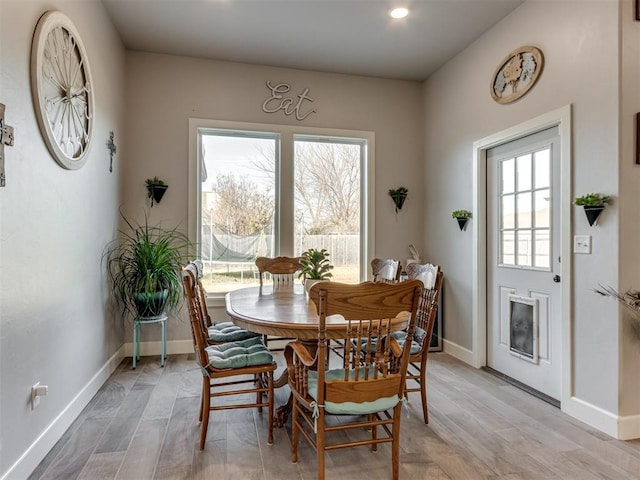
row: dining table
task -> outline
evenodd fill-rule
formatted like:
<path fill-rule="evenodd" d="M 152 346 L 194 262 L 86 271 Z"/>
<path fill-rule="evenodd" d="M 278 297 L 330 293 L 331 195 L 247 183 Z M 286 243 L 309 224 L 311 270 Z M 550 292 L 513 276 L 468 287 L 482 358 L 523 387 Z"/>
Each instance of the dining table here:
<path fill-rule="evenodd" d="M 243 288 L 227 293 L 225 299 L 227 313 L 235 324 L 244 329 L 261 334 L 287 338 L 296 338 L 302 340 L 316 340 L 318 335 L 318 314 L 316 306 L 310 299 L 301 283 L 283 288 L 275 288 L 269 285 Z M 346 337 L 347 322 L 341 316 L 332 316 L 327 318 L 326 329 L 326 337 L 330 339 L 337 339 Z"/>
<path fill-rule="evenodd" d="M 318 334 L 318 310 L 301 283 L 283 288 L 279 288 L 268 285 L 242 288 L 227 293 L 225 297 L 226 311 L 233 323 L 242 328 L 260 334 L 284 338 L 295 338 L 305 343 L 311 352 L 316 350 Z M 326 318 L 326 338 L 335 340 L 346 339 L 348 324 L 341 315 L 333 315 Z M 282 426 L 286 421 L 291 410 L 291 399 L 286 405 L 279 407 L 276 411 L 275 426 Z M 274 387 L 279 388 L 288 384 L 288 372 L 286 368 L 274 382 Z M 408 321 L 408 315 L 400 315 L 393 326 L 394 331 L 406 328 Z"/>

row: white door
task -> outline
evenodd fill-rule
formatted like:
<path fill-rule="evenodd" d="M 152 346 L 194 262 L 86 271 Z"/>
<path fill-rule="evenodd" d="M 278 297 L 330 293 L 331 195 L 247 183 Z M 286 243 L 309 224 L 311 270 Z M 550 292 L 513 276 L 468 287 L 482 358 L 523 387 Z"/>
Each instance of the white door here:
<path fill-rule="evenodd" d="M 559 198 L 560 170 L 560 142 L 557 126 L 490 149 L 487 155 L 487 366 L 557 400 L 561 398 L 561 306 Z"/>

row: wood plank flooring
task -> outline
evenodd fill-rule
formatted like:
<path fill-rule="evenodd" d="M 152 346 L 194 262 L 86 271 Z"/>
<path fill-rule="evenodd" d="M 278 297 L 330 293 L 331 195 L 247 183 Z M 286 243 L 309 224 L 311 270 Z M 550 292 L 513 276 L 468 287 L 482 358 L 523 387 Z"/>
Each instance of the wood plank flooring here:
<path fill-rule="evenodd" d="M 316 454 L 301 438 L 297 465 L 290 462 L 290 427 L 275 429 L 273 446 L 267 445 L 266 418 L 254 410 L 233 410 L 212 412 L 205 451 L 198 450 L 200 426 L 198 416 L 201 375 L 192 355 L 172 355 L 161 369 L 158 357 L 144 357 L 135 371 L 131 370 L 131 360 L 126 358 L 31 476 L 29 480 L 70 479 L 105 480 L 110 479 L 127 480 L 228 479 L 257 480 L 294 479 L 308 480 L 316 478 Z M 442 352 L 429 355 L 428 382 L 430 425 L 423 425 L 419 395 L 413 392 L 401 426 L 401 479 L 463 480 L 572 479 L 640 479 L 640 440 L 624 442 L 616 440 L 563 414 L 560 410 L 483 371 L 471 368 Z M 390 445 L 383 445 L 374 453 L 365 447 L 338 450 L 327 453 L 327 479 L 372 480 L 391 478 Z M 278 406 L 286 401 L 288 390 L 284 388 L 276 392 Z"/>

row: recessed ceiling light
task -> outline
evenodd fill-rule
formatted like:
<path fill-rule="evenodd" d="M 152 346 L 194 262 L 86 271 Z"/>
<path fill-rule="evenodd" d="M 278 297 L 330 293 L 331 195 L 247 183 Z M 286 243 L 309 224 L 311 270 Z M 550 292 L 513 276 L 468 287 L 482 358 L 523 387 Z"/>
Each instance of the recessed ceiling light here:
<path fill-rule="evenodd" d="M 408 15 L 409 11 L 407 8 L 403 7 L 393 8 L 389 13 L 389 15 L 393 18 L 398 19 L 406 17 Z"/>

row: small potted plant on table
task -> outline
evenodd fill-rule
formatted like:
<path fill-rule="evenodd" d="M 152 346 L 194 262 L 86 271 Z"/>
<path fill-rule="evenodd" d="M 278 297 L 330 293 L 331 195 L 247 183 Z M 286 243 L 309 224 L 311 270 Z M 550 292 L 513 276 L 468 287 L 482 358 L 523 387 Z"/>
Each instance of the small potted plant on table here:
<path fill-rule="evenodd" d="M 592 226 L 596 223 L 599 216 L 606 206 L 611 202 L 611 197 L 600 193 L 589 193 L 575 198 L 574 205 L 579 206 L 583 206 L 589 225 Z"/>
<path fill-rule="evenodd" d="M 303 267 L 298 276 L 303 279 L 307 293 L 312 285 L 320 281 L 327 281 L 334 275 L 330 272 L 334 267 L 331 263 L 329 258 L 330 254 L 325 248 L 320 250 L 311 248 L 302 253 L 300 259 L 300 263 Z"/>

